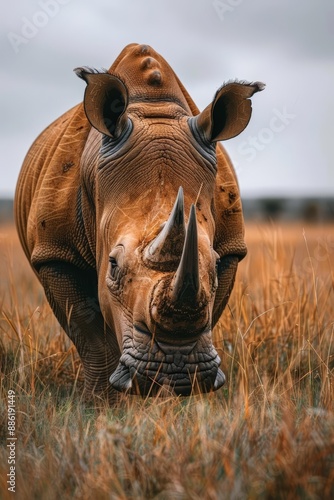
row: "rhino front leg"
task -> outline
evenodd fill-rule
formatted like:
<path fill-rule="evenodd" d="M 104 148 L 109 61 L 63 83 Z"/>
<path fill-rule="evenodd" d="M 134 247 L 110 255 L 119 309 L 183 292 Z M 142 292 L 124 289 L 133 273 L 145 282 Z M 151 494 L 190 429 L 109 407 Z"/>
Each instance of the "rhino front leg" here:
<path fill-rule="evenodd" d="M 49 303 L 60 324 L 74 344 L 82 361 L 85 378 L 85 394 L 107 398 L 111 403 L 117 399 L 117 394 L 110 388 L 109 379 L 112 372 L 116 369 L 120 355 L 116 337 L 105 322 L 100 309 L 97 297 L 97 283 L 95 273 L 91 271 L 83 271 L 70 264 L 59 262 L 41 266 L 38 270 L 39 278 L 43 286 Z"/>

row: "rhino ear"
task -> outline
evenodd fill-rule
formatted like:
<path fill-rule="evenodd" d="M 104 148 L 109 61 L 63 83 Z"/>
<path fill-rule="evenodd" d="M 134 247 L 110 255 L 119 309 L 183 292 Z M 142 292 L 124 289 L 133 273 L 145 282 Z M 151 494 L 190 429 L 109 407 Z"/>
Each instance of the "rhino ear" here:
<path fill-rule="evenodd" d="M 235 137 L 245 129 L 250 119 L 252 111 L 250 97 L 255 93 L 264 89 L 266 85 L 260 82 L 248 83 L 231 82 L 226 84 L 218 90 L 212 103 L 203 110 L 200 114 L 195 117 L 197 129 L 204 134 L 205 138 L 210 142 L 225 140 Z"/>
<path fill-rule="evenodd" d="M 81 67 L 74 70 L 77 75 L 84 80 L 87 84 L 84 97 L 84 107 L 87 118 L 93 127 L 103 134 L 113 138 L 118 138 L 128 126 L 128 118 L 126 112 L 128 101 L 128 92 L 124 83 L 117 77 L 108 73 L 100 73 L 95 70 L 85 67 Z"/>

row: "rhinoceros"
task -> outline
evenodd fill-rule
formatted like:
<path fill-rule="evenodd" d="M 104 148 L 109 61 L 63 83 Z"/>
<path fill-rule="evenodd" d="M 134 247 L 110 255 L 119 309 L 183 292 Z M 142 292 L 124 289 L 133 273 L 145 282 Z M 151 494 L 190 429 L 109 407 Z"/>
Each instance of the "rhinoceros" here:
<path fill-rule="evenodd" d="M 22 246 L 44 290 L 49 303 L 58 321 L 76 347 L 84 369 L 85 389 L 88 393 L 114 400 L 118 391 L 147 396 L 158 394 L 165 388 L 177 395 L 215 391 L 224 384 L 225 376 L 219 367 L 221 361 L 212 343 L 212 331 L 227 303 L 233 286 L 238 263 L 246 254 L 242 209 L 237 181 L 230 159 L 219 142 L 236 136 L 248 125 L 252 111 L 250 97 L 264 88 L 265 84 L 229 81 L 217 91 L 211 103 L 201 113 L 168 63 L 148 45 L 130 44 L 124 48 L 109 70 L 98 71 L 87 67 L 76 68 L 75 72 L 86 84 L 83 102 L 66 112 L 41 133 L 27 153 L 17 184 L 15 200 L 16 223 Z"/>

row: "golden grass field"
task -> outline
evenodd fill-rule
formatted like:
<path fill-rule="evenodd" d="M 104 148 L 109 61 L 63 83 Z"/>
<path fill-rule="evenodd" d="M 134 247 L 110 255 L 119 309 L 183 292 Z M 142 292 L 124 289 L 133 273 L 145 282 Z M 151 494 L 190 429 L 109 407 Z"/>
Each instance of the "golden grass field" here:
<path fill-rule="evenodd" d="M 37 499 L 235 499 L 328 499 L 334 497 L 334 226 L 315 226 L 267 224 L 259 226 L 247 223 L 246 236 L 249 254 L 240 265 L 232 297 L 215 332 L 215 342 L 222 359 L 222 368 L 228 378 L 225 388 L 213 394 L 188 398 L 141 399 L 136 397 L 125 398 L 117 408 L 96 407 L 82 400 L 82 371 L 75 350 L 60 329 L 49 308 L 43 293 L 21 250 L 13 227 L 0 225 L 0 371 L 1 383 L 0 422 L 0 498 Z M 9 457 L 7 415 L 8 391 L 15 391 L 15 494 L 8 490 Z"/>

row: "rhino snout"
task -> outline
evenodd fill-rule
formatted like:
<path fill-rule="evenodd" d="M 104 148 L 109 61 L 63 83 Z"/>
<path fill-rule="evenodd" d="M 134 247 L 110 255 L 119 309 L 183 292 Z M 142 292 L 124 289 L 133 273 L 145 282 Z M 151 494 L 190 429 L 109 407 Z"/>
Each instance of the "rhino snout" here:
<path fill-rule="evenodd" d="M 110 382 L 113 388 L 121 392 L 146 396 L 153 396 L 161 393 L 161 389 L 167 389 L 177 395 L 187 396 L 193 393 L 204 393 L 218 390 L 225 382 L 225 376 L 219 367 L 221 361 L 211 341 L 211 332 L 207 332 L 194 341 L 185 343 L 175 342 L 174 343 L 154 340 L 154 338 L 134 328 L 133 337 L 125 339 L 122 355 L 118 366 L 110 378 Z"/>

